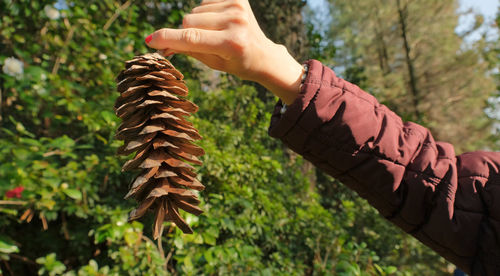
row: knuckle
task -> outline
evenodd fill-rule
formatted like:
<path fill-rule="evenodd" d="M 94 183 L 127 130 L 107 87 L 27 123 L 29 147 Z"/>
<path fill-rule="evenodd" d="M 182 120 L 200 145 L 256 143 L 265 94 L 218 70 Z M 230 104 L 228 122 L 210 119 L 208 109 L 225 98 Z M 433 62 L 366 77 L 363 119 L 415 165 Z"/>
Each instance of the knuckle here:
<path fill-rule="evenodd" d="M 249 24 L 249 21 L 247 17 L 241 12 L 232 12 L 229 16 L 229 20 L 232 24 L 233 23 L 240 25 L 245 26 Z"/>
<path fill-rule="evenodd" d="M 243 55 L 245 50 L 245 47 L 247 43 L 246 38 L 243 34 L 237 33 L 235 33 L 229 37 L 226 43 L 230 48 L 232 52 L 239 56 Z"/>
<path fill-rule="evenodd" d="M 185 42 L 189 44 L 197 44 L 200 42 L 201 38 L 201 32 L 197 29 L 191 28 L 187 28 L 189 29 L 185 29 L 182 33 L 182 37 L 181 39 Z"/>
<path fill-rule="evenodd" d="M 245 8 L 244 4 L 240 1 L 236 0 L 231 0 L 233 1 L 229 1 L 229 3 L 228 3 L 230 8 L 234 10 L 240 11 L 244 11 L 245 9 Z"/>
<path fill-rule="evenodd" d="M 200 10 L 200 6 L 197 6 L 193 8 L 190 13 L 193 13 L 191 14 L 196 13 Z"/>
<path fill-rule="evenodd" d="M 239 45 L 246 45 L 244 44 L 248 43 L 247 36 L 245 32 L 239 32 L 235 34 L 234 33 L 233 38 L 234 44 Z"/>

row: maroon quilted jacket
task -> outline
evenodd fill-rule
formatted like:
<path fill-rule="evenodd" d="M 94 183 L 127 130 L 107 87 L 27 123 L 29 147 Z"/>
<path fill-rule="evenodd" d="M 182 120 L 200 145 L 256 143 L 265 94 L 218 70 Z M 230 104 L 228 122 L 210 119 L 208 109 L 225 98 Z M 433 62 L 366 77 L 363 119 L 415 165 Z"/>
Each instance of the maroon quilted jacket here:
<path fill-rule="evenodd" d="M 384 217 L 415 237 L 466 272 L 472 275 L 500 275 L 500 153 L 486 152 L 473 152 L 456 156 L 452 144 L 435 141 L 428 129 L 411 122 L 404 122 L 384 105 L 379 104 L 375 98 L 354 85 L 336 76 L 333 71 L 319 62 L 313 60 L 308 62 L 310 70 L 299 97 L 283 113 L 281 102 L 276 105 L 268 134 L 282 140 L 285 144 L 321 169 L 350 187 L 377 209 Z"/>

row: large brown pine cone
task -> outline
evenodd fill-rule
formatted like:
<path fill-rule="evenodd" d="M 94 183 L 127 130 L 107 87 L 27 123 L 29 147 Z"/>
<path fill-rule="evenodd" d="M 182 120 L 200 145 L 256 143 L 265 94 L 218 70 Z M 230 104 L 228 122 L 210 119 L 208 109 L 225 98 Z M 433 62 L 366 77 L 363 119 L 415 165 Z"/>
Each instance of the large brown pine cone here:
<path fill-rule="evenodd" d="M 179 208 L 196 215 L 202 214 L 202 210 L 198 207 L 199 201 L 197 197 L 190 189 L 203 190 L 204 186 L 196 179 L 196 174 L 193 167 L 186 162 L 201 165 L 201 161 L 196 157 L 204 154 L 204 150 L 191 142 L 202 138 L 196 129 L 185 118 L 199 109 L 196 105 L 184 98 L 189 92 L 183 80 L 183 75 L 167 60 L 158 54 L 146 54 L 125 62 L 126 69 L 121 72 L 117 78 L 118 84 L 117 89 L 121 95 L 116 101 L 115 106 L 116 115 L 122 119 L 122 123 L 118 129 L 116 138 L 125 141 L 124 145 L 118 149 L 118 154 L 127 155 L 136 152 L 135 157 L 124 164 L 122 171 L 142 170 L 133 181 L 125 198 L 133 197 L 140 202 L 139 207 L 130 213 L 129 220 L 134 220 L 143 216 L 147 210 L 153 210 L 155 215 L 153 234 L 156 240 L 161 234 L 163 221 L 172 221 L 185 233 L 192 233 L 192 230 L 179 214 Z"/>

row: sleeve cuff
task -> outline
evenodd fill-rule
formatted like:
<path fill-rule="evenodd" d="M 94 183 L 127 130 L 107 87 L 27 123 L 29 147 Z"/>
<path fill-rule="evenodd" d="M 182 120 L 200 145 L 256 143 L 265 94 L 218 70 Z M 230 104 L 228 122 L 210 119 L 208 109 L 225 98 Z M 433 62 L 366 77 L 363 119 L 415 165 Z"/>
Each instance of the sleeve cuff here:
<path fill-rule="evenodd" d="M 323 75 L 323 65 L 318 60 L 310 60 L 305 63 L 309 66 L 309 71 L 297 99 L 290 105 L 285 107 L 280 99 L 275 106 L 273 114 L 272 114 L 270 126 L 268 132 L 271 137 L 280 139 L 287 135 L 287 134 L 297 122 L 316 95 L 321 86 Z"/>

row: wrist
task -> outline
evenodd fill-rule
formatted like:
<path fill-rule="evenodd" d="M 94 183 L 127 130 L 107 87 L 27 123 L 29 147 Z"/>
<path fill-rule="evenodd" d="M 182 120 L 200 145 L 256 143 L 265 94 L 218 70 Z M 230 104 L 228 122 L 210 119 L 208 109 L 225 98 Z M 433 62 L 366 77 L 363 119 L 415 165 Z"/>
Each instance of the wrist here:
<path fill-rule="evenodd" d="M 284 45 L 273 44 L 267 49 L 272 49 L 262 56 L 261 62 L 262 68 L 261 72 L 256 77 L 255 81 L 261 84 L 282 100 L 285 104 L 292 104 L 300 92 L 302 77 L 304 70 L 303 66 L 292 57 Z"/>

